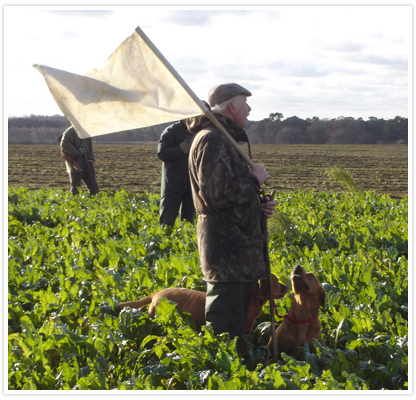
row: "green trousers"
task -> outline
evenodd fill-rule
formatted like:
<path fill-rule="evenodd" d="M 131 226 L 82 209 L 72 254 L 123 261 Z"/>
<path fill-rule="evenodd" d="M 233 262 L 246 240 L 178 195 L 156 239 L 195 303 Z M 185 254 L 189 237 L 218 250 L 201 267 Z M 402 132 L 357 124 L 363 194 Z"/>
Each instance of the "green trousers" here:
<path fill-rule="evenodd" d="M 238 337 L 238 344 L 242 343 L 242 339 L 243 330 L 251 300 L 253 289 L 255 281 L 249 282 L 207 282 L 207 290 L 205 310 L 206 320 L 206 325 L 211 325 L 216 334 L 228 332 L 231 338 Z"/>

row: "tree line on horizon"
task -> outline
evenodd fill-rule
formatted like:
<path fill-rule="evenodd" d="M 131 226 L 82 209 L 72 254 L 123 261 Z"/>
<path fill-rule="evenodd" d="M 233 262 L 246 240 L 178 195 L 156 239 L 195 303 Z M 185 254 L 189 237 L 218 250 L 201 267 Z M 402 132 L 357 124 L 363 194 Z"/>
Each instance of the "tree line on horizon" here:
<path fill-rule="evenodd" d="M 255 144 L 259 143 L 264 144 L 377 144 L 408 143 L 408 119 L 398 116 L 393 119 L 386 120 L 373 117 L 369 117 L 367 121 L 361 118 L 355 119 L 351 117 L 340 117 L 332 119 L 319 119 L 318 117 L 308 118 L 304 120 L 295 116 L 284 119 L 282 113 L 273 113 L 268 116 L 270 117 L 254 123 L 250 123 L 247 132 L 251 143 Z"/>
<path fill-rule="evenodd" d="M 351 117 L 340 117 L 332 119 L 320 119 L 316 117 L 304 119 L 294 116 L 284 119 L 283 114 L 277 112 L 271 114 L 266 118 L 260 121 L 248 121 L 247 134 L 251 144 L 408 144 L 408 119 L 400 116 L 387 120 L 370 117 L 366 121 L 361 118 L 355 119 Z M 8 144 L 58 144 L 59 137 L 70 125 L 67 119 L 61 115 L 47 116 L 31 115 L 27 117 L 8 117 Z M 143 142 L 158 142 L 162 131 L 172 123 L 166 123 L 149 127 L 125 131 L 94 137 L 94 142 L 101 144 Z"/>

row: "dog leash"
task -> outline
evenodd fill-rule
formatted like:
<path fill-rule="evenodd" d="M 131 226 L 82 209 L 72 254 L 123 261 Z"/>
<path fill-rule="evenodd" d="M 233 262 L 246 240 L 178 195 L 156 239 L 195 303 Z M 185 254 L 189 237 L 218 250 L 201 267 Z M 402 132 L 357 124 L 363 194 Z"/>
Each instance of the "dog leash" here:
<path fill-rule="evenodd" d="M 289 316 L 289 314 L 282 316 L 278 314 L 276 307 L 274 303 L 275 314 L 278 318 L 285 319 L 287 319 L 293 323 L 297 324 L 301 324 L 312 323 L 318 320 L 319 316 L 318 314 L 314 317 L 310 319 L 306 320 L 298 320 L 294 318 Z"/>
<path fill-rule="evenodd" d="M 274 306 L 272 281 L 271 276 L 271 266 L 269 254 L 269 248 L 268 250 L 269 243 L 267 218 L 264 217 L 265 230 L 266 236 L 266 249 L 265 254 L 266 258 L 266 262 L 269 269 L 269 296 L 271 319 L 271 329 L 272 353 L 274 359 L 278 358 L 277 357 L 277 344 L 275 332 L 275 321 L 272 310 Z M 267 195 L 264 191 L 260 191 L 259 196 L 260 194 L 260 199 L 262 203 L 266 203 L 268 201 L 272 200 L 275 194 L 275 190 L 272 190 L 271 194 Z"/>

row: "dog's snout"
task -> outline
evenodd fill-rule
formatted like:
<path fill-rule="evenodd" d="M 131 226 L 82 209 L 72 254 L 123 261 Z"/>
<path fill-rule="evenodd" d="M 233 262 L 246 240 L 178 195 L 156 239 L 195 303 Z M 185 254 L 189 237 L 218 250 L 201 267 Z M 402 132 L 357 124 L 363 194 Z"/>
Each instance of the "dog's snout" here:
<path fill-rule="evenodd" d="M 297 275 L 301 274 L 303 270 L 301 266 L 302 265 L 296 265 L 293 271 L 293 274 L 297 274 Z"/>

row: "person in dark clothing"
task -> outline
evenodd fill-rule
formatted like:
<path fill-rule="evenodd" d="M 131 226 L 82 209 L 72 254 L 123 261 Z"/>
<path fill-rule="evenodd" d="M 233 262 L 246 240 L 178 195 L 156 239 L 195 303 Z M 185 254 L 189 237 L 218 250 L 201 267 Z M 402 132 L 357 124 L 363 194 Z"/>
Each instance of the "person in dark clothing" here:
<path fill-rule="evenodd" d="M 157 155 L 162 162 L 161 195 L 159 218 L 161 226 L 173 226 L 179 213 L 181 220 L 186 220 L 193 223 L 196 214 L 193 202 L 188 170 L 188 153 L 193 140 L 194 135 L 189 132 L 186 127 L 185 120 L 182 120 L 166 128 L 162 133 L 159 142 Z"/>
<path fill-rule="evenodd" d="M 72 194 L 77 195 L 79 192 L 78 188 L 81 187 L 81 180 L 83 181 L 89 190 L 91 196 L 98 193 L 99 189 L 94 168 L 95 156 L 92 147 L 92 140 L 89 138 L 83 139 L 79 138 L 73 126 L 71 126 L 64 132 L 60 141 L 61 150 L 68 154 L 64 156 L 66 164 L 66 168 L 70 178 L 70 190 Z"/>

